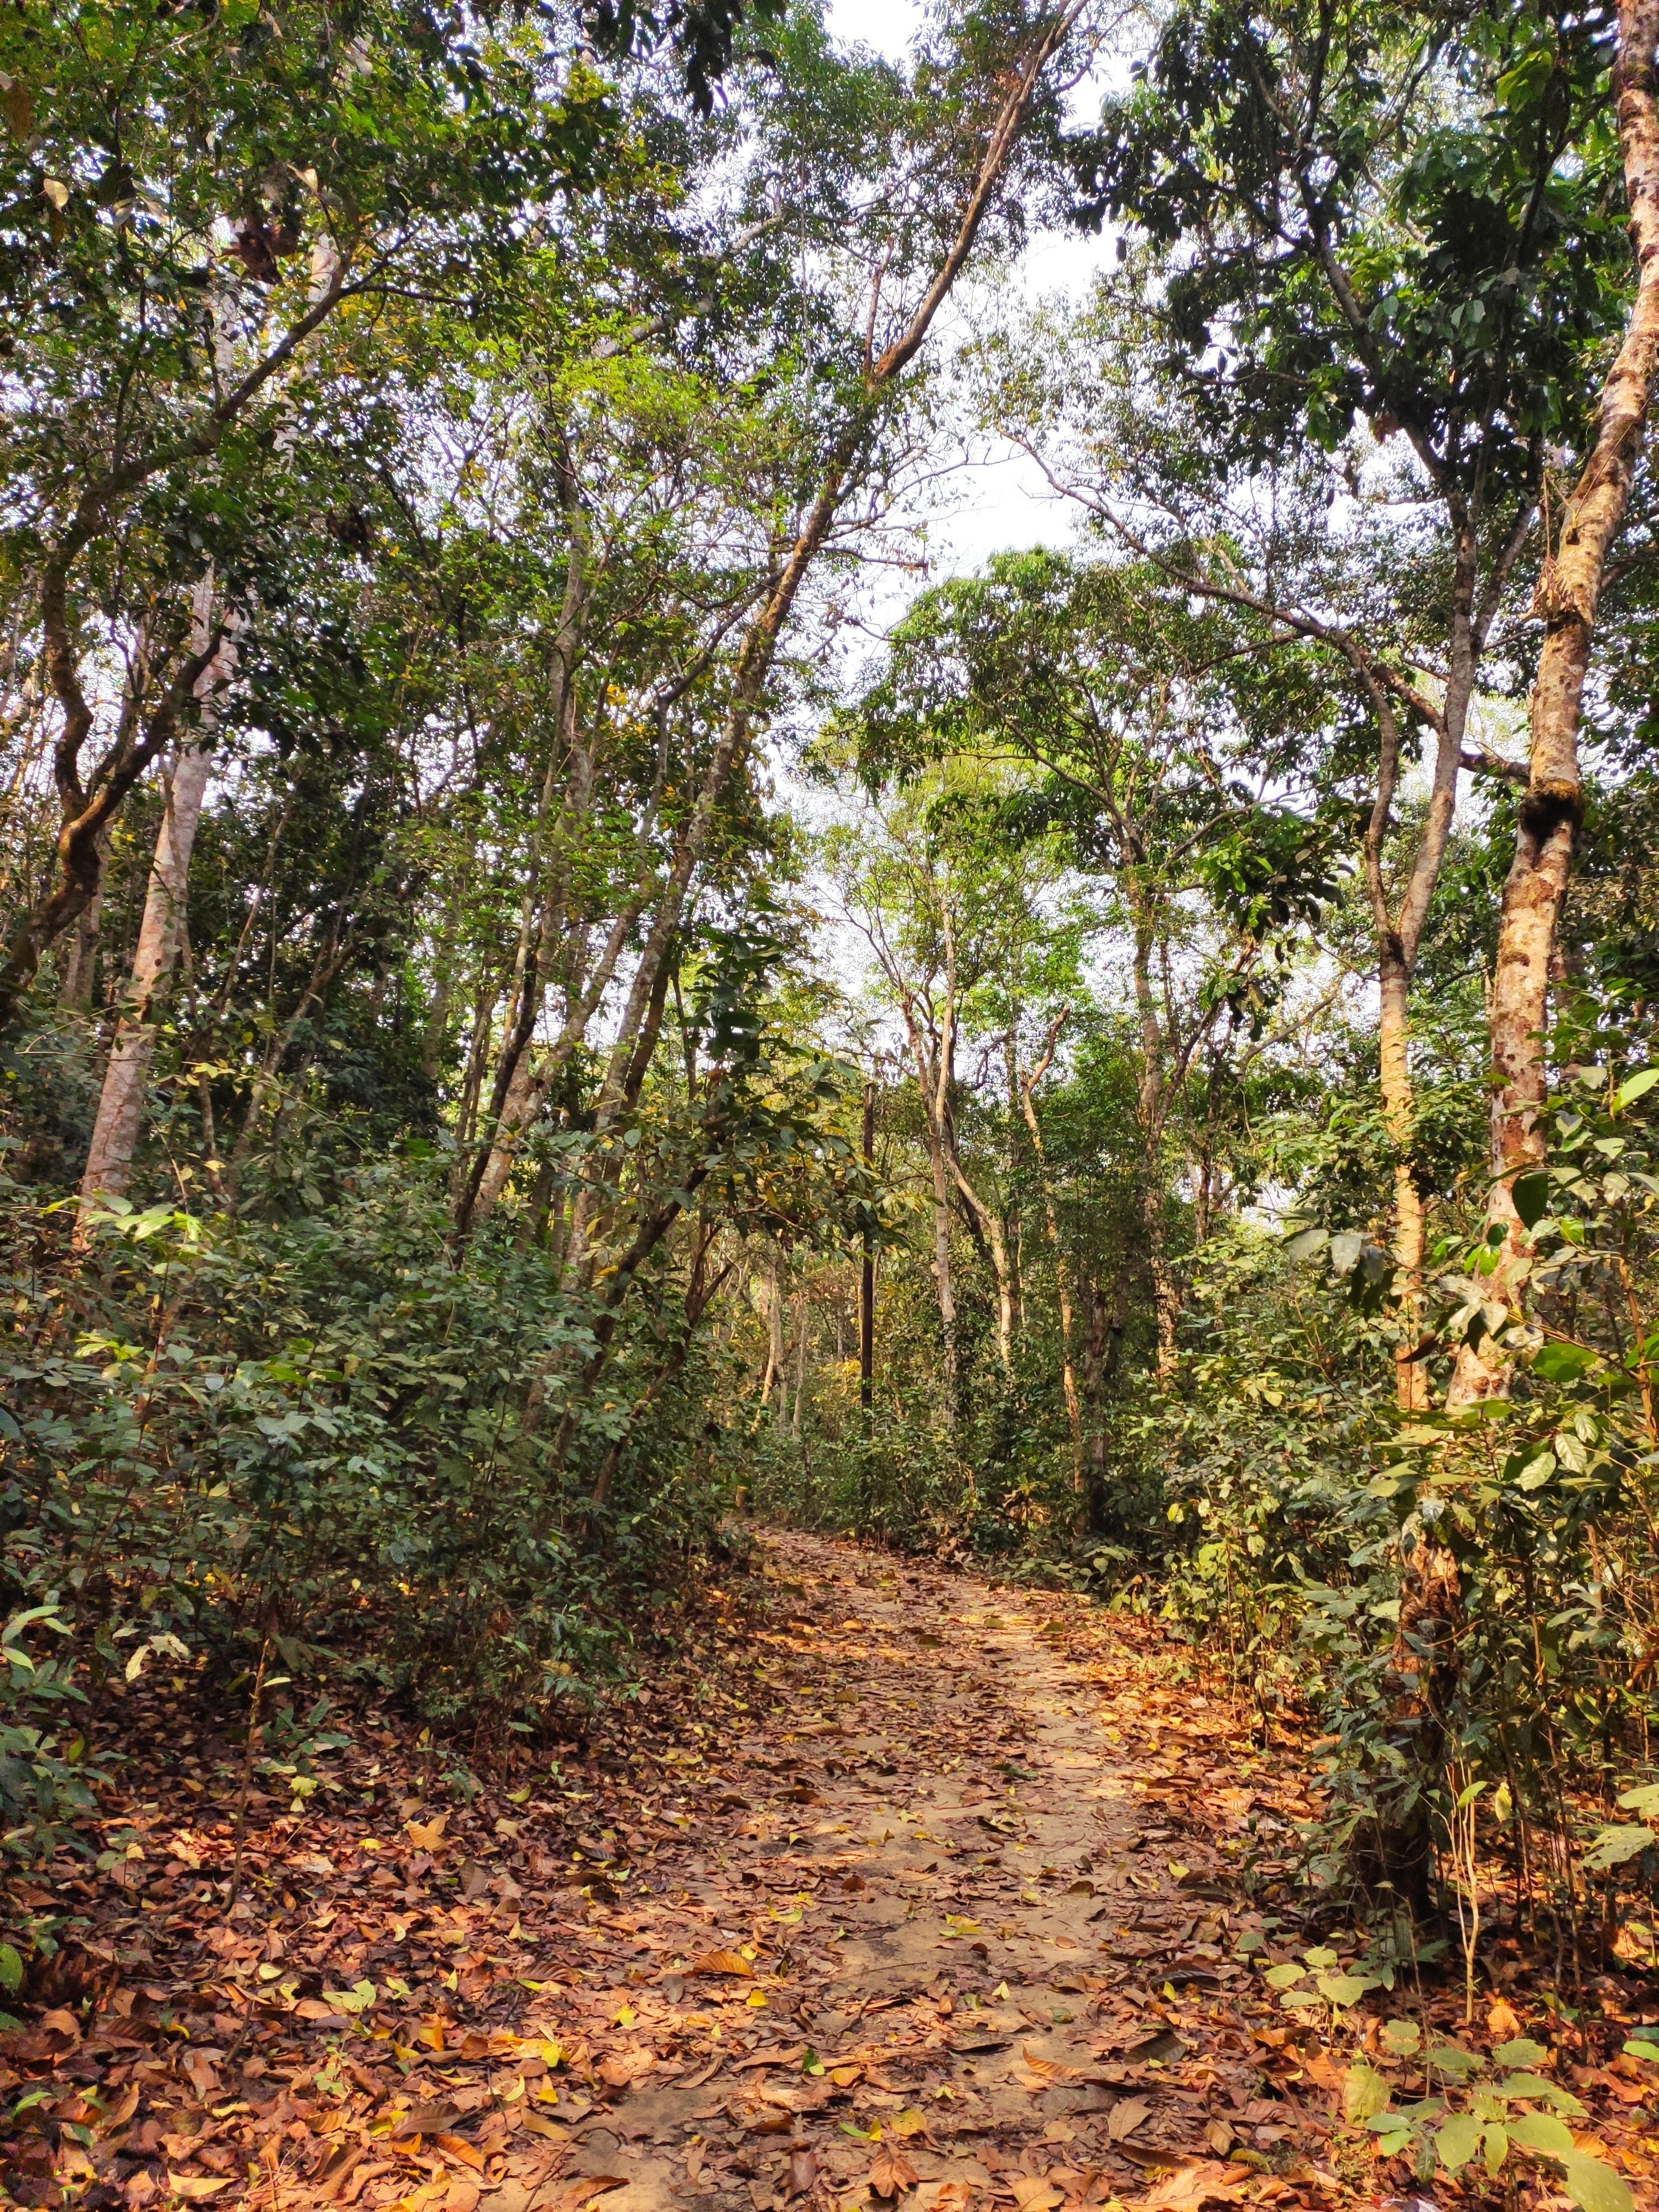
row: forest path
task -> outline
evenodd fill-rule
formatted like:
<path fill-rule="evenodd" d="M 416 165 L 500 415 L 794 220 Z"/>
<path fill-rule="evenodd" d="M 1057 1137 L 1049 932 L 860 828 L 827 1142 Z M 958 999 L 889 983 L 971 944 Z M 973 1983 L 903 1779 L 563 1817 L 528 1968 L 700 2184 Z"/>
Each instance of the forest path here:
<path fill-rule="evenodd" d="M 681 1908 L 676 1936 L 636 1914 L 640 1933 L 675 1942 L 690 1972 L 663 1974 L 631 2008 L 658 2061 L 582 2127 L 566 2187 L 579 2175 L 614 2177 L 609 2212 L 784 2203 L 1062 2206 L 1143 2195 L 1175 2208 L 1334 2187 L 1301 2153 L 1308 2115 L 1264 2090 L 1261 2051 L 1224 1997 L 1250 1978 L 1232 1959 L 1223 1832 L 1242 1829 L 1254 1795 L 1231 1713 L 1193 1688 L 1182 1656 L 1073 1597 L 994 1589 L 970 1577 L 786 1531 L 761 1538 L 771 1603 L 757 1632 L 768 1658 L 741 1732 L 707 1753 L 721 1789 L 690 1796 L 681 1849 L 655 1853 L 650 1886 Z M 510 2212 L 539 2202 L 533 2185 L 483 2199 Z M 752 1980 L 719 1971 L 736 1944 L 752 1951 Z M 665 2078 L 692 2044 L 691 2081 Z M 688 1939 L 688 1909 L 706 1931 Z"/>
<path fill-rule="evenodd" d="M 1118 2203 L 1166 2212 L 1237 2202 L 1312 2207 L 1342 2193 L 1323 2159 L 1334 2069 L 1297 2042 L 1235 1939 L 1258 1919 L 1238 1885 L 1246 1844 L 1268 1881 L 1291 1816 L 1309 1813 L 1291 1747 L 1274 1771 L 1178 1645 L 1071 1595 L 1020 1591 L 848 1545 L 777 1530 L 754 1532 L 754 1558 L 716 1571 L 645 1686 L 556 1757 L 517 1751 L 480 1786 L 374 1697 L 335 1707 L 293 1803 L 284 1797 L 304 1728 L 274 1714 L 248 1818 L 234 1890 L 240 1750 L 204 1684 L 153 1669 L 99 1710 L 95 1746 L 121 1753 L 97 1873 L 66 1851 L 21 1903 L 59 1913 L 62 1948 L 27 1992 L 27 2019 L 0 2036 L 0 2203 L 143 2212 L 198 2202 L 264 2212 L 641 2212 L 1048 2208 Z"/>

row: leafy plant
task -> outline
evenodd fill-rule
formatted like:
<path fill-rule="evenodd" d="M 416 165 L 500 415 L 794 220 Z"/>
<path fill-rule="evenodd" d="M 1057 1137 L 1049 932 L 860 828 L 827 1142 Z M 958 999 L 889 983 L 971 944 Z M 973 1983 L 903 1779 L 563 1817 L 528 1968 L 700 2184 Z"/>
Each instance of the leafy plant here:
<path fill-rule="evenodd" d="M 1567 2192 L 1582 2212 L 1630 2212 L 1633 2201 L 1624 2179 L 1605 2161 L 1577 2149 L 1565 2119 L 1583 2116 L 1579 2100 L 1535 2070 L 1548 2057 L 1545 2047 L 1526 2038 L 1498 2045 L 1487 2058 L 1451 2043 L 1423 2047 L 1422 2031 L 1413 2021 L 1389 2020 L 1379 2029 L 1378 2042 L 1392 2059 L 1417 2064 L 1426 2094 L 1396 2105 L 1395 2086 L 1377 2069 L 1363 2060 L 1349 2067 L 1343 2080 L 1344 2117 L 1372 2132 L 1384 2157 L 1411 2153 L 1419 2180 L 1427 2182 L 1438 2166 L 1455 2176 L 1479 2156 L 1488 2176 L 1500 2174 L 1513 2150 L 1546 2160 L 1560 2169 Z"/>

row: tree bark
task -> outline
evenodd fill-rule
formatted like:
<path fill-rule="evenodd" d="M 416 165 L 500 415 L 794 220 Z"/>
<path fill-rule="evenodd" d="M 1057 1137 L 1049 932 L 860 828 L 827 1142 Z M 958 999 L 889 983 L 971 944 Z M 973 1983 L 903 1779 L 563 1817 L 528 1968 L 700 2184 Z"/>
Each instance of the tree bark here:
<path fill-rule="evenodd" d="M 125 1194 L 129 1186 L 158 1031 L 158 1017 L 184 933 L 190 864 L 210 772 L 214 726 L 213 694 L 234 668 L 234 647 L 224 640 L 196 682 L 200 718 L 197 737 L 179 753 L 165 787 L 164 804 L 126 997 L 110 1051 L 82 1184 L 75 1244 L 83 1250 L 90 1239 L 92 1218 L 101 1200 Z M 213 578 L 210 571 L 197 587 L 191 654 L 199 654 L 215 635 Z"/>
<path fill-rule="evenodd" d="M 1083 1424 L 1073 1360 L 1074 1310 L 1070 1268 L 1060 1234 L 1057 1204 L 1034 1099 L 1035 1088 L 1052 1062 L 1066 1012 L 1063 1011 L 1050 1027 L 1042 1057 L 1027 1075 L 1018 1079 L 1018 1092 L 1024 1118 L 1031 1140 L 1044 1206 L 1046 1228 L 1054 1273 L 1061 1338 L 1061 1382 L 1072 1445 L 1073 1489 L 1086 1516 L 1086 1488 L 1084 1463 Z"/>
<path fill-rule="evenodd" d="M 1552 950 L 1569 881 L 1583 803 L 1578 741 L 1583 690 L 1608 555 L 1626 519 L 1659 349 L 1659 100 L 1656 100 L 1655 63 L 1659 40 L 1659 0 L 1624 0 L 1613 85 L 1638 285 L 1623 341 L 1604 386 L 1594 447 L 1563 513 L 1559 544 L 1546 560 L 1534 600 L 1546 632 L 1530 703 L 1528 779 L 1518 814 L 1515 853 L 1503 891 L 1491 1003 L 1492 1092 L 1487 1224 L 1503 1232 L 1489 1287 L 1494 1300 L 1518 1297 L 1524 1276 L 1523 1233 L 1511 1194 L 1516 1175 L 1543 1165 L 1547 1150 L 1543 1119 L 1549 1081 L 1545 1038 Z M 1490 1336 L 1460 1350 L 1449 1404 L 1507 1395 L 1510 1363 Z"/>

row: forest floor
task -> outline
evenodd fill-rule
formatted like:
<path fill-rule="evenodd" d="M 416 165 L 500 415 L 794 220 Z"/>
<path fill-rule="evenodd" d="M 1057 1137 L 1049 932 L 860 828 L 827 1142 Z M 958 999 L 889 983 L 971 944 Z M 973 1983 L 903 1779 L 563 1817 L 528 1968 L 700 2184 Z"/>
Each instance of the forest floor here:
<path fill-rule="evenodd" d="M 326 1718 L 341 1740 L 310 1761 L 332 1781 L 291 1806 L 267 1772 L 247 1818 L 240 1895 L 228 1901 L 240 1757 L 185 1678 L 145 1675 L 98 1716 L 96 1739 L 126 1752 L 99 1874 L 63 1857 L 25 1903 L 58 1916 L 61 1948 L 0 2043 L 1 2172 L 15 2203 L 97 2207 L 246 2203 L 258 2212 L 336 2205 L 435 2212 L 658 2212 L 659 2208 L 1138 2206 L 1164 2212 L 1231 2203 L 1317 2209 L 1388 2195 L 1387 2172 L 1338 2118 L 1344 2050 L 1290 2021 L 1237 1938 L 1265 1930 L 1267 1957 L 1291 1957 L 1291 1905 L 1273 1893 L 1313 1813 L 1305 1747 L 1262 1747 L 1182 1646 L 1071 1595 L 1012 1591 L 926 1565 L 773 1530 L 747 1569 L 729 1568 L 646 1692 L 567 1755 L 522 1761 L 459 1802 L 429 1744 L 373 1707 Z M 1652 2169 L 1644 2071 L 1628 2058 L 1571 2069 L 1592 2111 L 1590 2147 L 1637 2178 Z M 1478 2045 L 1548 2025 L 1517 1944 L 1467 2032 L 1443 1999 L 1436 2017 Z"/>

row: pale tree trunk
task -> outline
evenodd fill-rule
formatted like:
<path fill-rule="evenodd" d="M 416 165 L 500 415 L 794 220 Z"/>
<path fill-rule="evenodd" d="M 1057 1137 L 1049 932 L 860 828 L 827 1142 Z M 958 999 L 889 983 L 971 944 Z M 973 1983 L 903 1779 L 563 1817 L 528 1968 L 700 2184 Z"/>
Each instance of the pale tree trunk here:
<path fill-rule="evenodd" d="M 1011 1069 L 1036 1159 L 1044 1206 L 1047 1233 L 1055 1275 L 1056 1297 L 1060 1323 L 1062 1390 L 1071 1437 L 1073 1490 L 1080 1502 L 1086 1498 L 1082 1416 L 1073 1358 L 1074 1308 L 1069 1263 L 1062 1243 L 1057 1205 L 1034 1098 L 1036 1086 L 1052 1063 L 1060 1033 L 1068 1015 L 1063 1011 L 1050 1027 L 1042 1057 L 1026 1077 L 1018 1078 L 1017 1065 Z"/>
<path fill-rule="evenodd" d="M 1517 822 L 1515 854 L 1503 890 L 1490 1012 L 1492 1073 L 1487 1224 L 1502 1230 L 1504 1245 L 1487 1287 L 1494 1302 L 1518 1300 L 1524 1275 L 1523 1236 L 1511 1193 L 1515 1176 L 1546 1163 L 1547 989 L 1556 929 L 1567 889 L 1583 799 L 1578 742 L 1583 689 L 1608 555 L 1626 520 L 1659 349 L 1659 108 L 1654 82 L 1659 0 L 1624 0 L 1613 87 L 1637 274 L 1637 292 L 1623 341 L 1605 385 L 1594 447 L 1563 514 L 1558 545 L 1546 560 L 1534 604 L 1546 629 L 1530 703 L 1528 778 Z M 1488 1334 L 1478 1348 L 1461 1348 L 1448 1403 L 1461 1404 L 1508 1393 L 1510 1362 Z"/>
<path fill-rule="evenodd" d="M 213 727 L 212 696 L 231 673 L 235 650 L 227 641 L 197 682 L 201 724 L 195 739 L 179 751 L 165 788 L 164 805 L 127 993 L 109 1055 L 81 1188 L 75 1244 L 83 1249 L 90 1237 L 93 1216 L 100 1201 L 126 1193 L 139 1137 L 161 1004 L 184 933 L 190 863 L 210 771 Z M 197 588 L 192 652 L 200 653 L 213 631 L 214 580 L 210 571 Z"/>
<path fill-rule="evenodd" d="M 1396 1152 L 1394 1172 L 1395 1261 L 1401 1285 L 1401 1340 L 1395 1349 L 1396 1403 L 1402 1412 L 1422 1411 L 1428 1406 L 1428 1375 L 1423 1362 L 1411 1356 L 1419 1348 L 1422 1331 L 1422 1273 L 1425 1243 L 1425 1212 L 1412 1154 L 1414 1122 L 1414 1102 L 1409 1064 L 1408 976 L 1401 963 L 1390 958 L 1386 949 L 1380 967 L 1379 1037 L 1380 1084 L 1384 1123 Z"/>
<path fill-rule="evenodd" d="M 942 1130 L 935 1110 L 933 1090 L 919 1024 L 907 1001 L 905 1012 L 924 1109 L 924 1122 L 933 1188 L 933 1269 L 940 1322 L 945 1413 L 947 1428 L 955 1426 L 957 1376 L 956 1316 L 950 1237 L 949 1187 Z"/>
<path fill-rule="evenodd" d="M 798 1437 L 801 1431 L 808 1358 L 810 1306 L 806 1292 L 799 1292 L 793 1302 L 795 1339 L 795 1369 L 792 1432 Z"/>
<path fill-rule="evenodd" d="M 1179 1309 L 1178 1291 L 1169 1261 L 1164 1217 L 1161 1152 L 1165 1109 L 1165 1042 L 1149 971 L 1153 938 L 1144 915 L 1137 921 L 1133 969 L 1143 1061 L 1137 1097 L 1143 1156 L 1140 1201 L 1146 1261 L 1152 1282 L 1157 1338 L 1156 1373 L 1165 1382 L 1173 1376 L 1176 1363 L 1176 1328 Z"/>
<path fill-rule="evenodd" d="M 940 1146 L 952 1180 L 978 1224 L 990 1251 L 998 1292 L 998 1343 L 1000 1361 L 1006 1376 L 1012 1377 L 1013 1285 L 1006 1243 L 999 1215 L 975 1190 L 961 1164 L 951 1111 L 951 1097 L 957 1000 L 956 945 L 948 890 L 940 890 L 939 917 L 946 963 L 946 1011 L 931 1110 L 938 1130 Z"/>

